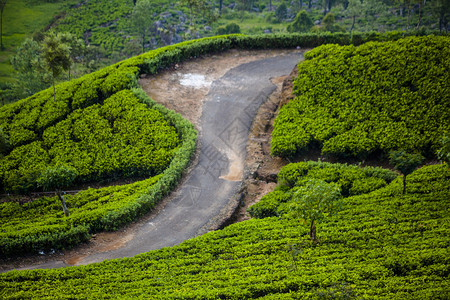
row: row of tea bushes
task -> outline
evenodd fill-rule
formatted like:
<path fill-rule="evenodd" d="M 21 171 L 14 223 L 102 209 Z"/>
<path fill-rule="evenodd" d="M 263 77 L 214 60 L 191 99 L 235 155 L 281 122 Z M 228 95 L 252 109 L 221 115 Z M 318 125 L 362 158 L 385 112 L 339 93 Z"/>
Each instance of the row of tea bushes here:
<path fill-rule="evenodd" d="M 6 191 L 19 192 L 38 189 L 36 179 L 48 166 L 61 165 L 69 165 L 75 168 L 78 172 L 77 182 L 88 182 L 111 178 L 118 178 L 152 176 L 159 174 L 168 166 L 174 153 L 180 145 L 179 136 L 174 126 L 157 110 L 150 109 L 137 98 L 133 94 L 130 90 L 123 90 L 106 99 L 102 104 L 95 104 L 82 109 L 73 110 L 65 119 L 45 129 L 40 140 L 15 148 L 6 156 L 1 158 L 0 179 L 4 184 Z"/>
<path fill-rule="evenodd" d="M 131 222 L 141 213 L 137 211 L 128 215 L 123 215 L 121 220 L 109 218 L 109 214 L 126 209 L 128 210 L 136 203 L 138 198 L 145 194 L 159 179 L 161 175 L 131 184 L 119 186 L 114 186 L 97 189 L 90 188 L 73 195 L 65 195 L 66 202 L 71 214 L 66 218 L 61 208 L 61 204 L 57 196 L 40 198 L 40 199 L 22 204 L 11 202 L 0 203 L 0 217 L 2 221 L 0 228 L 0 257 L 55 250 L 67 248 L 89 239 L 92 233 L 116 228 L 121 225 Z"/>
<path fill-rule="evenodd" d="M 294 92 L 298 97 L 283 107 L 275 122 L 272 145 L 272 154 L 282 156 L 293 156 L 313 145 L 321 144 L 322 154 L 344 157 L 348 156 L 363 158 L 374 153 L 384 153 L 402 148 L 411 152 L 417 151 L 430 158 L 435 157 L 444 133 L 450 131 L 450 74 L 448 70 L 450 66 L 450 37 L 426 36 L 428 37 L 411 37 L 391 42 L 372 42 L 356 47 L 352 46 L 324 45 L 306 53 L 304 62 L 299 65 L 298 76 L 294 83 Z"/>
<path fill-rule="evenodd" d="M 450 169 L 444 165 L 422 167 L 409 176 L 411 190 L 404 196 L 401 192 L 401 180 L 397 179 L 386 186 L 370 193 L 345 198 L 342 211 L 318 226 L 319 245 L 311 244 L 307 236 L 308 226 L 294 219 L 275 217 L 245 221 L 182 243 L 177 246 L 149 252 L 132 258 L 120 259 L 85 266 L 48 270 L 13 271 L 0 275 L 0 296 L 4 299 L 52 299 L 57 298 L 110 299 L 150 298 L 155 299 L 385 299 L 448 299 L 448 279 L 450 267 L 449 245 L 450 195 Z"/>
<path fill-rule="evenodd" d="M 248 211 L 253 218 L 262 218 L 274 216 L 281 216 L 285 213 L 290 201 L 299 188 L 305 184 L 307 179 L 319 179 L 329 183 L 336 183 L 340 189 L 340 193 L 345 197 L 355 195 L 366 194 L 386 186 L 396 178 L 397 174 L 394 172 L 383 168 L 369 167 L 362 168 L 355 165 L 338 164 L 334 164 L 323 162 L 317 162 L 309 161 L 289 164 L 282 168 L 278 176 L 278 186 L 273 192 L 266 195 L 257 203 L 251 206 Z"/>

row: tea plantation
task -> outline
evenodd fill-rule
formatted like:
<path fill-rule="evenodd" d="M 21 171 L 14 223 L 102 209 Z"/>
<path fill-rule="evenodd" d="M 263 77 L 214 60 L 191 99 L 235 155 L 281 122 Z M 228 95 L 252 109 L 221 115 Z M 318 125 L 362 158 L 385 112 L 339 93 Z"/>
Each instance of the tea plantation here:
<path fill-rule="evenodd" d="M 298 76 L 294 84 L 295 94 L 299 97 L 282 108 L 274 126 L 272 146 L 272 154 L 282 156 L 294 156 L 314 145 L 319 145 L 323 154 L 332 156 L 365 158 L 373 154 L 384 154 L 392 150 L 403 149 L 412 152 L 420 152 L 429 158 L 434 157 L 444 133 L 450 130 L 450 64 L 450 37 L 413 37 L 391 42 L 372 42 L 356 47 L 352 46 L 324 45 L 305 54 L 305 62 L 299 65 Z"/>
<path fill-rule="evenodd" d="M 52 299 L 56 298 L 111 299 L 144 298 L 161 299 L 400 299 L 449 299 L 448 278 L 450 269 L 449 238 L 450 209 L 448 200 L 450 196 L 450 169 L 443 164 L 421 168 L 409 176 L 411 190 L 404 196 L 401 192 L 401 178 L 397 178 L 385 186 L 370 192 L 344 198 L 343 208 L 339 213 L 318 226 L 319 245 L 312 244 L 307 236 L 308 226 L 295 219 L 280 217 L 256 219 L 229 226 L 223 230 L 209 233 L 176 246 L 146 253 L 132 258 L 109 261 L 97 264 L 53 270 L 13 271 L 0 275 L 0 294 L 3 299 Z M 302 175 L 294 175 L 290 179 L 300 181 Z M 315 176 L 328 180 L 325 171 L 322 178 L 317 171 Z M 309 172 L 326 166 L 318 165 L 311 168 Z M 377 172 L 366 178 L 380 178 Z M 345 172 L 346 168 L 342 165 L 335 168 Z M 354 167 L 349 167 L 349 173 L 354 171 Z"/>
<path fill-rule="evenodd" d="M 402 39 L 402 32 L 383 35 L 370 33 L 350 36 L 342 34 L 245 36 L 235 35 L 203 39 L 155 50 L 59 86 L 56 104 L 44 105 L 52 95 L 46 91 L 1 110 L 1 123 L 10 137 L 11 148 L 2 159 L 6 159 L 15 149 L 29 145 L 42 145 L 41 149 L 48 151 L 62 141 L 82 144 L 83 128 L 104 128 L 106 134 L 120 132 L 128 139 L 121 147 L 134 141 L 127 130 L 136 131 L 139 122 L 166 136 L 161 141 L 163 151 L 173 151 L 165 169 L 139 169 L 148 177 L 155 176 L 129 186 L 88 189 L 66 199 L 73 212 L 65 219 L 55 199 L 46 198 L 25 204 L 3 203 L 0 212 L 2 223 L 0 239 L 3 255 L 8 255 L 20 247 L 26 252 L 67 246 L 88 238 L 92 232 L 117 229 L 149 210 L 176 185 L 194 150 L 196 136 L 191 124 L 148 99 L 136 86 L 136 77 L 143 73 L 151 73 L 188 58 L 233 48 L 246 49 L 313 47 L 328 43 L 362 45 L 358 47 L 329 45 L 316 48 L 307 54 L 308 60 L 300 65 L 295 87 L 298 97 L 282 109 L 276 123 L 274 138 L 287 157 L 296 154 L 309 144 L 295 143 L 310 135 L 309 141 L 323 143 L 323 152 L 339 156 L 362 156 L 399 148 L 400 143 L 410 151 L 419 151 L 432 158 L 440 145 L 438 141 L 449 127 L 448 108 L 448 57 L 448 37 L 415 37 Z M 278 188 L 248 210 L 254 218 L 184 242 L 177 246 L 148 252 L 132 258 L 119 259 L 83 266 L 49 270 L 11 271 L 0 275 L 0 299 L 289 299 L 448 299 L 450 267 L 450 170 L 446 164 L 423 166 L 408 176 L 407 193 L 403 193 L 402 177 L 392 171 L 379 168 L 317 162 L 301 162 L 283 167 L 278 177 Z M 308 221 L 291 216 L 291 208 L 299 191 L 305 192 L 306 182 L 320 180 L 339 189 L 341 196 L 340 210 L 317 223 L 317 242 L 310 241 Z M 372 67 L 385 52 L 398 54 L 407 61 L 402 67 L 415 66 L 410 77 L 391 59 L 378 67 Z M 16 121 L 15 116 L 22 110 L 35 121 Z M 371 74 L 386 84 L 380 88 L 376 80 L 365 80 L 365 73 Z M 54 126 L 60 123 L 72 135 L 66 135 Z M 147 122 L 148 114 L 155 119 L 155 128 Z M 364 89 L 350 88 L 353 80 Z M 399 40 L 395 42 L 369 42 L 375 40 Z M 71 156 L 66 152 L 54 162 Z M 88 137 L 86 143 L 102 143 Z M 384 128 L 384 135 L 371 136 Z M 394 99 L 388 98 L 389 91 L 398 96 Z M 122 176 L 131 172 L 116 171 Z M 429 55 L 420 54 L 423 47 Z M 115 141 L 109 136 L 102 141 Z M 346 94 L 352 101 L 344 102 Z M 125 106 L 134 113 L 128 115 Z M 378 68 L 387 73 L 377 74 Z M 341 63 L 354 60 L 346 66 Z"/>

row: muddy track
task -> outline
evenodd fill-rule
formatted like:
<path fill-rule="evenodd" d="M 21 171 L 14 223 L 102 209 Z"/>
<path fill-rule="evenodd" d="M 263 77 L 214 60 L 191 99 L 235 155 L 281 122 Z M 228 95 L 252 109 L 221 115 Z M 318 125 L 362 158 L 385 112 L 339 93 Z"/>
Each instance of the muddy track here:
<path fill-rule="evenodd" d="M 302 57 L 303 51 L 292 50 L 290 51 L 230 51 L 219 56 L 212 56 L 177 65 L 155 77 L 142 78 L 139 83 L 153 99 L 180 113 L 194 123 L 199 133 L 198 148 L 195 160 L 179 188 L 160 204 L 155 212 L 150 214 L 139 221 L 117 232 L 97 234 L 91 242 L 68 251 L 10 261 L 1 264 L 0 270 L 44 268 L 52 268 L 93 263 L 109 259 L 132 256 L 151 250 L 174 245 L 208 231 L 220 228 L 233 213 L 244 196 L 243 187 L 243 179 L 249 176 L 245 171 L 245 161 L 247 154 L 247 147 L 251 126 L 259 108 L 278 87 L 272 82 L 282 82 L 282 76 L 288 75 Z"/>

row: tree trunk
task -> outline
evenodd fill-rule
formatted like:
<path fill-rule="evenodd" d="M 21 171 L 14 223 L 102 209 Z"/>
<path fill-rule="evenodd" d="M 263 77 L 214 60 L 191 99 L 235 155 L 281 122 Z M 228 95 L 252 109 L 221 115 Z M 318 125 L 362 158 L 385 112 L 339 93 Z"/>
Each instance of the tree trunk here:
<path fill-rule="evenodd" d="M 419 18 L 418 20 L 417 29 L 419 29 L 421 22 L 421 8 L 422 4 L 421 6 L 422 1 L 421 0 L 418 2 L 419 6 L 419 14 L 418 18 Z"/>
<path fill-rule="evenodd" d="M 219 13 L 221 16 L 223 5 L 223 0 L 220 0 L 219 3 Z"/>
<path fill-rule="evenodd" d="M 3 42 L 2 37 L 3 36 L 2 33 L 2 21 L 3 11 L 3 7 L 1 8 L 0 17 L 0 36 L 1 50 L 4 50 Z"/>
<path fill-rule="evenodd" d="M 54 96 L 54 101 L 56 101 L 56 94 L 55 83 L 55 79 L 54 77 L 56 76 L 54 76 L 52 71 L 52 81 Z"/>
<path fill-rule="evenodd" d="M 356 20 L 356 16 L 353 16 L 353 20 L 352 25 L 350 30 L 350 34 L 351 33 L 354 27 Z"/>
<path fill-rule="evenodd" d="M 61 191 L 59 190 L 58 189 L 57 194 L 59 199 L 60 199 L 64 213 L 64 214 L 67 218 L 69 215 L 69 211 L 67 207 L 66 203 Z"/>
<path fill-rule="evenodd" d="M 308 9 L 311 9 L 312 7 L 312 0 L 309 0 L 308 5 Z"/>
<path fill-rule="evenodd" d="M 406 175 L 404 175 L 403 178 L 403 194 L 407 193 L 406 192 Z"/>
<path fill-rule="evenodd" d="M 315 243 L 317 243 L 316 229 L 315 222 L 313 219 L 311 222 L 310 232 L 310 236 L 311 240 Z"/>

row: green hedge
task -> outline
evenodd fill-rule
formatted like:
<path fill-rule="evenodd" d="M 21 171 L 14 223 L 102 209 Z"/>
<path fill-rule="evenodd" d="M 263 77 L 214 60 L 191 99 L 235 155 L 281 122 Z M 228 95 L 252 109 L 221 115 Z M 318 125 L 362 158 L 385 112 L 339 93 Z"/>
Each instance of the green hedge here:
<path fill-rule="evenodd" d="M 450 58 L 450 37 L 426 36 L 428 37 L 411 37 L 392 42 L 371 42 L 357 47 L 351 46 L 326 45 L 316 48 L 305 55 L 306 60 L 299 65 L 298 76 L 294 83 L 294 91 L 297 97 L 281 109 L 274 126 L 271 154 L 282 156 L 293 156 L 313 145 L 320 145 L 323 154 L 341 157 L 355 157 L 364 158 L 372 154 L 386 153 L 392 150 L 403 149 L 412 152 L 418 151 L 429 158 L 434 158 L 444 133 L 450 131 Z"/>
<path fill-rule="evenodd" d="M 16 147 L 7 155 L 1 159 L 0 177 L 6 191 L 19 192 L 37 189 L 36 180 L 40 173 L 44 172 L 49 166 L 60 165 L 68 165 L 74 167 L 78 172 L 77 182 L 101 181 L 105 179 L 135 177 L 152 176 L 159 174 L 168 166 L 173 154 L 180 145 L 179 136 L 175 128 L 166 119 L 165 115 L 154 109 L 150 109 L 133 95 L 130 90 L 123 90 L 104 100 L 103 104 L 94 104 L 83 109 L 75 109 L 62 120 L 54 125 L 46 128 L 39 139 L 28 144 Z"/>
<path fill-rule="evenodd" d="M 42 251 L 48 251 L 52 249 L 63 249 L 89 239 L 92 233 L 111 229 L 129 223 L 142 213 L 140 209 L 131 212 L 141 195 L 146 194 L 159 179 L 162 175 L 131 184 L 119 186 L 114 186 L 98 189 L 89 188 L 74 195 L 65 195 L 66 203 L 70 211 L 69 217 L 65 217 L 58 197 L 44 198 L 34 201 L 21 204 L 14 202 L 0 203 L 0 217 L 2 221 L 0 236 L 0 257 Z M 120 220 L 110 218 L 110 212 L 129 211 L 128 215 L 123 213 Z M 157 203 L 153 202 L 152 206 Z"/>
<path fill-rule="evenodd" d="M 318 226 L 319 245 L 311 244 L 307 235 L 310 226 L 293 219 L 279 218 L 252 219 L 188 240 L 177 246 L 153 251 L 130 258 L 107 261 L 97 264 L 67 268 L 40 270 L 13 271 L 0 275 L 0 298 L 5 299 L 141 299 L 324 299 L 449 299 L 448 278 L 450 273 L 449 234 L 450 209 L 448 200 L 450 196 L 450 169 L 444 165 L 422 167 L 410 175 L 411 188 L 409 194 L 401 195 L 402 184 L 400 178 L 395 180 L 385 187 L 370 193 L 345 198 L 343 210 Z"/>
<path fill-rule="evenodd" d="M 315 162 L 309 161 L 289 164 L 282 168 L 278 176 L 278 185 L 274 192 L 267 194 L 257 203 L 251 206 L 248 211 L 253 218 L 262 218 L 276 216 L 283 216 L 286 212 L 286 208 L 299 187 L 304 185 L 309 178 L 319 179 L 329 183 L 334 182 L 340 187 L 341 194 L 346 197 L 354 195 L 366 194 L 386 186 L 396 178 L 397 174 L 391 171 L 385 169 L 373 167 L 366 167 L 362 168 L 355 165 L 338 164 L 334 164 L 322 162 Z"/>

